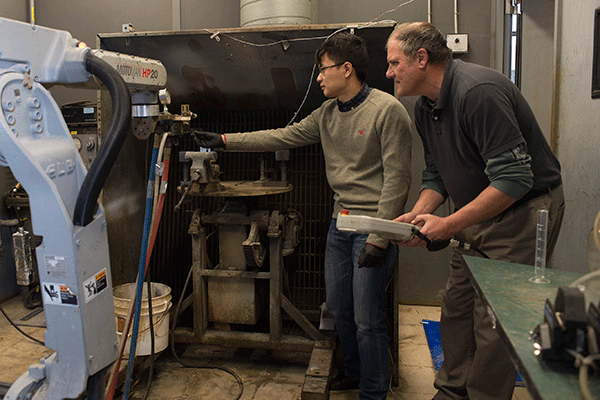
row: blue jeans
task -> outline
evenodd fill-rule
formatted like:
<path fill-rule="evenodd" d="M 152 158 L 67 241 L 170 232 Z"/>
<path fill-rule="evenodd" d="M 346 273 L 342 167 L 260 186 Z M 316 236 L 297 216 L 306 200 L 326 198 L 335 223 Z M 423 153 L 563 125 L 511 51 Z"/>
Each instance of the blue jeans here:
<path fill-rule="evenodd" d="M 389 361 L 387 328 L 385 322 L 385 291 L 391 277 L 398 252 L 397 246 L 390 243 L 387 249 L 385 262 L 380 267 L 358 269 L 358 258 L 365 244 L 368 235 L 339 231 L 335 226 L 337 220 L 333 219 L 329 229 L 325 254 L 325 273 L 327 308 L 333 314 L 337 333 L 339 337 L 344 357 L 344 367 L 346 376 L 351 379 L 360 379 L 360 399 L 380 400 L 386 398 L 388 389 L 387 384 Z"/>

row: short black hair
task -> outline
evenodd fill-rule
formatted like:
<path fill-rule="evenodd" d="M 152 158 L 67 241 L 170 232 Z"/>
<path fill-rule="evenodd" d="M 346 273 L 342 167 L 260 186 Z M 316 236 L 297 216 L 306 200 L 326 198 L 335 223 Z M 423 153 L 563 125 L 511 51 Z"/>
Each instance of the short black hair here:
<path fill-rule="evenodd" d="M 336 63 L 350 62 L 356 72 L 358 79 L 363 83 L 366 77 L 366 71 L 369 58 L 365 40 L 359 36 L 345 31 L 342 31 L 326 39 L 319 47 L 315 55 L 315 61 L 317 65 L 320 65 L 322 57 L 326 54 L 330 59 Z"/>

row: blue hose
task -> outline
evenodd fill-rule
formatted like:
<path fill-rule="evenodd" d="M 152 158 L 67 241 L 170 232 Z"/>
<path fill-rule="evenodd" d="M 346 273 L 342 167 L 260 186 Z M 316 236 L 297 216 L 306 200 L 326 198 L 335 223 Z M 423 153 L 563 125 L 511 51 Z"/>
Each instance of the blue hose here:
<path fill-rule="evenodd" d="M 136 287 L 135 309 L 130 346 L 128 363 L 122 399 L 127 400 L 129 396 L 132 375 L 134 366 L 140 315 L 142 299 L 142 294 L 145 272 L 146 257 L 153 205 L 153 189 L 155 177 L 155 167 L 158 155 L 158 146 L 154 145 L 153 150 L 148 183 L 147 190 L 145 215 L 139 269 Z M 151 292 L 147 294 L 151 297 Z"/>

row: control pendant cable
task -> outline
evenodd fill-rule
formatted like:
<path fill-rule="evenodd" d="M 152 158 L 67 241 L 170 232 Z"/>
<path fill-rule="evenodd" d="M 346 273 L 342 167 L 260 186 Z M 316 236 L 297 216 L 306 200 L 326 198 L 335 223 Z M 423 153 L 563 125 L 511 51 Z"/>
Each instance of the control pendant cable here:
<path fill-rule="evenodd" d="M 110 125 L 107 130 L 108 134 L 103 139 L 103 143 L 94 159 L 82 184 L 74 209 L 73 222 L 75 226 L 85 226 L 92 221 L 97 205 L 97 200 L 103 185 L 114 162 L 127 136 L 131 120 L 131 101 L 129 91 L 122 77 L 106 62 L 88 52 L 85 61 L 86 70 L 98 78 L 106 87 L 110 93 L 112 106 L 112 116 Z"/>

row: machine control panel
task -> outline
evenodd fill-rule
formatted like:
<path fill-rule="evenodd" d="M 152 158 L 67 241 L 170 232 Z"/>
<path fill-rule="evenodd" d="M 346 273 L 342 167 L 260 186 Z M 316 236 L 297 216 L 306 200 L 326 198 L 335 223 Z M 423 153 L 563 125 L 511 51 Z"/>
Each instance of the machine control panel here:
<path fill-rule="evenodd" d="M 61 111 L 67 125 L 71 134 L 76 147 L 86 167 L 89 168 L 91 162 L 96 155 L 98 151 L 97 118 L 97 108 L 95 103 L 87 102 L 81 102 L 77 103 L 69 104 L 61 106 Z"/>
<path fill-rule="evenodd" d="M 96 155 L 98 150 L 98 134 L 84 130 L 81 131 L 87 133 L 79 133 L 75 130 L 71 130 L 72 137 L 75 144 L 86 167 L 89 168 L 90 164 Z M 92 132 L 92 129 L 88 130 Z"/>

